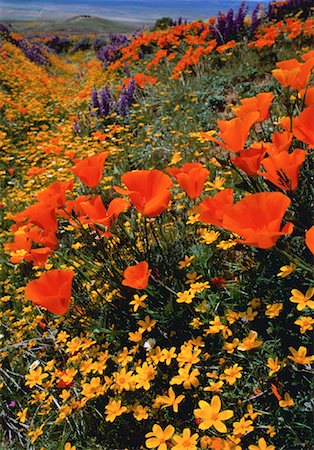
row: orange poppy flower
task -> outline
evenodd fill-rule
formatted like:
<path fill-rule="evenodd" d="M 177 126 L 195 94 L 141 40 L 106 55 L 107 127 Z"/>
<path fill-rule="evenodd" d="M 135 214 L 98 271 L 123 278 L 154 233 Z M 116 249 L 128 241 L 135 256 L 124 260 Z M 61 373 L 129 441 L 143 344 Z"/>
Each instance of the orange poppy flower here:
<path fill-rule="evenodd" d="M 126 268 L 123 275 L 124 279 L 122 280 L 122 284 L 129 287 L 136 289 L 146 289 L 151 271 L 146 261 L 141 262 L 136 264 L 137 265 L 130 266 Z"/>
<path fill-rule="evenodd" d="M 26 174 L 26 175 L 30 176 L 40 174 L 46 171 L 46 169 L 44 168 L 37 167 L 33 167 L 27 171 Z"/>
<path fill-rule="evenodd" d="M 223 217 L 223 227 L 239 235 L 245 240 L 238 240 L 239 243 L 265 249 L 270 248 L 274 245 L 280 236 L 287 234 L 291 234 L 293 230 L 293 224 L 289 222 L 280 230 L 282 219 L 291 202 L 287 196 L 279 192 L 262 192 L 248 195 L 230 208 Z"/>
<path fill-rule="evenodd" d="M 103 152 L 98 154 L 84 159 L 77 162 L 74 168 L 72 168 L 73 173 L 79 177 L 82 182 L 91 188 L 95 188 L 100 182 L 102 178 L 102 174 L 105 160 L 109 154 L 108 152 Z"/>
<path fill-rule="evenodd" d="M 194 199 L 198 197 L 202 192 L 205 182 L 210 172 L 201 164 L 196 162 L 194 163 L 187 163 L 180 168 L 168 168 L 167 172 L 174 176 L 180 186 L 182 187 L 189 197 Z"/>
<path fill-rule="evenodd" d="M 260 115 L 259 112 L 251 112 L 246 115 L 244 119 L 237 117 L 233 119 L 225 121 L 219 120 L 217 122 L 220 132 L 219 136 L 222 141 L 221 141 L 210 135 L 206 136 L 206 139 L 215 142 L 230 151 L 235 152 L 239 152 L 244 149 L 244 147 L 252 126 L 258 119 Z"/>
<path fill-rule="evenodd" d="M 154 217 L 158 215 L 167 208 L 170 201 L 171 195 L 170 191 L 168 190 L 173 184 L 169 176 L 158 170 L 137 170 L 135 171 L 125 173 L 121 178 L 122 182 L 126 185 L 127 189 L 122 189 L 118 187 L 114 188 L 117 192 L 124 195 L 128 195 L 132 203 L 138 211 L 147 216 Z"/>
<path fill-rule="evenodd" d="M 72 286 L 72 282 L 74 274 L 73 270 L 67 270 L 67 271 L 55 269 L 56 270 L 51 270 L 42 274 L 40 278 L 29 282 L 25 288 L 25 295 L 27 299 L 32 301 L 36 305 L 44 307 L 49 311 L 55 314 L 61 315 L 67 312 L 70 306 L 70 302 Z"/>
<path fill-rule="evenodd" d="M 199 208 L 200 213 L 199 218 L 202 222 L 211 224 L 222 228 L 222 221 L 224 216 L 228 210 L 232 207 L 233 203 L 233 189 L 226 189 L 221 191 L 212 197 L 207 198 L 200 203 Z"/>
<path fill-rule="evenodd" d="M 305 88 L 308 82 L 310 75 L 314 62 L 314 58 L 309 58 L 306 62 L 302 63 L 295 59 L 288 60 L 279 62 L 276 64 L 279 69 L 274 69 L 272 72 L 273 76 L 277 79 L 282 86 L 287 87 L 291 87 L 294 89 L 301 90 Z"/>
<path fill-rule="evenodd" d="M 259 117 L 256 120 L 257 123 L 262 122 L 270 117 L 269 109 L 274 98 L 274 94 L 270 92 L 268 93 L 259 93 L 256 97 L 246 98 L 241 100 L 241 106 L 233 108 L 233 112 L 240 118 L 245 119 L 248 113 L 257 112 L 259 113 Z"/>
<path fill-rule="evenodd" d="M 252 176 L 256 175 L 260 167 L 260 164 L 266 153 L 266 148 L 262 145 L 253 147 L 247 150 L 240 151 L 240 156 L 231 158 L 231 162 L 236 166 L 242 169 L 248 176 Z"/>
<path fill-rule="evenodd" d="M 14 236 L 14 242 L 10 242 L 5 244 L 4 245 L 5 250 L 10 252 L 10 261 L 13 263 L 19 263 L 24 260 L 26 256 L 30 250 L 32 245 L 32 242 L 26 232 L 18 230 Z"/>
<path fill-rule="evenodd" d="M 306 231 L 305 236 L 305 242 L 308 248 L 311 252 L 313 255 L 314 253 L 314 226 L 313 226 L 308 230 Z"/>
<path fill-rule="evenodd" d="M 307 154 L 305 150 L 297 149 L 290 154 L 286 152 L 281 152 L 275 155 L 265 158 L 261 163 L 265 171 L 263 172 L 259 171 L 258 173 L 281 189 L 288 190 L 296 190 L 298 183 L 298 176 L 300 167 L 303 163 Z"/>
<path fill-rule="evenodd" d="M 29 254 L 25 256 L 25 260 L 29 262 L 33 262 L 34 266 L 43 267 L 44 267 L 46 263 L 49 256 L 52 252 L 51 248 L 47 247 L 43 247 L 45 248 L 39 248 L 30 250 Z"/>
<path fill-rule="evenodd" d="M 314 147 L 314 135 L 313 131 L 314 119 L 313 121 L 314 115 L 314 104 L 303 110 L 299 116 L 293 118 L 293 127 L 292 131 L 295 137 L 301 141 L 307 144 L 312 148 Z"/>
<path fill-rule="evenodd" d="M 116 219 L 121 212 L 130 206 L 130 203 L 126 200 L 120 198 L 116 198 L 111 201 L 109 205 L 107 211 L 104 205 L 100 196 L 99 195 L 88 201 L 80 203 L 80 206 L 86 215 L 91 219 L 93 223 L 97 224 L 98 223 L 109 228 L 114 220 Z"/>
<path fill-rule="evenodd" d="M 23 211 L 12 216 L 12 220 L 13 220 L 19 224 L 22 224 L 27 218 L 31 224 L 36 225 L 45 230 L 54 232 L 57 231 L 58 226 L 55 208 L 51 206 L 44 202 L 40 202 L 30 206 Z"/>
<path fill-rule="evenodd" d="M 314 104 L 314 86 L 309 86 L 309 87 L 300 91 L 299 92 L 302 99 L 304 98 L 304 102 L 306 106 L 310 106 L 310 105 Z"/>
<path fill-rule="evenodd" d="M 41 245 L 49 247 L 52 249 L 57 249 L 58 247 L 58 240 L 56 236 L 55 232 L 50 231 L 41 229 L 40 227 L 30 224 L 27 228 L 27 232 L 29 237 L 32 241 Z"/>
<path fill-rule="evenodd" d="M 60 207 L 65 204 L 66 199 L 65 192 L 68 190 L 73 191 L 73 181 L 67 181 L 65 182 L 55 182 L 50 185 L 44 190 L 37 194 L 37 200 L 43 202 L 54 207 Z"/>
<path fill-rule="evenodd" d="M 288 131 L 283 131 L 285 132 L 274 132 L 272 136 L 272 146 L 271 146 L 267 149 L 268 155 L 272 156 L 281 152 L 288 152 L 289 149 L 292 141 L 293 135 L 293 134 Z"/>

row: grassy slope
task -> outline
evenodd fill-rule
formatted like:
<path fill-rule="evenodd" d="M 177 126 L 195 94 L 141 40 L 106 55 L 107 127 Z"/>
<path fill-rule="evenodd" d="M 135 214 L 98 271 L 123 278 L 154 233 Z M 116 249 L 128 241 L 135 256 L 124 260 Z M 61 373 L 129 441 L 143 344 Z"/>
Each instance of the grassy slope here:
<path fill-rule="evenodd" d="M 128 23 L 113 21 L 94 16 L 76 16 L 66 20 L 46 21 L 4 21 L 4 23 L 10 23 L 15 31 L 21 32 L 27 35 L 38 35 L 51 33 L 58 34 L 79 34 L 102 33 L 107 33 L 111 32 L 116 33 L 125 33 L 132 32 L 144 24 L 138 23 Z"/>

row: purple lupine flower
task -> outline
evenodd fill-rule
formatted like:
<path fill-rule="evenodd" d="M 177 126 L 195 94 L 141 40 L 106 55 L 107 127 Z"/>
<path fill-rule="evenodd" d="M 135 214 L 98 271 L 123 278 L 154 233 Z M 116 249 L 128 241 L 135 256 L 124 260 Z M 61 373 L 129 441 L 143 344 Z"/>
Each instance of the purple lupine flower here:
<path fill-rule="evenodd" d="M 127 91 L 127 98 L 128 106 L 130 107 L 132 104 L 134 100 L 134 97 L 136 85 L 134 78 L 131 78 Z"/>
<path fill-rule="evenodd" d="M 225 19 L 225 24 L 223 36 L 225 42 L 226 42 L 234 37 L 234 13 L 232 8 L 230 8 Z"/>
<path fill-rule="evenodd" d="M 127 89 L 125 88 L 123 88 L 118 102 L 118 108 L 119 114 L 123 117 L 125 117 L 127 113 L 128 105 L 128 96 Z"/>
<path fill-rule="evenodd" d="M 16 402 L 12 400 L 8 405 L 10 407 L 15 407 L 16 403 Z"/>
<path fill-rule="evenodd" d="M 260 5 L 258 4 L 257 4 L 252 12 L 251 21 L 249 32 L 251 36 L 252 36 L 259 25 L 261 21 L 261 19 L 259 16 L 260 9 Z"/>
<path fill-rule="evenodd" d="M 111 98 L 111 94 L 107 86 L 106 88 L 101 90 L 100 95 L 100 104 L 99 111 L 101 116 L 103 117 L 107 116 L 110 112 Z"/>
<path fill-rule="evenodd" d="M 98 92 L 96 88 L 94 86 L 92 89 L 91 99 L 92 101 L 92 107 L 97 110 L 101 109 L 100 108 L 100 104 L 99 101 Z"/>
<path fill-rule="evenodd" d="M 244 0 L 243 0 L 236 15 L 234 20 L 235 30 L 236 33 L 241 33 L 239 32 L 243 31 L 244 25 L 244 20 L 248 12 L 248 5 L 247 7 Z"/>

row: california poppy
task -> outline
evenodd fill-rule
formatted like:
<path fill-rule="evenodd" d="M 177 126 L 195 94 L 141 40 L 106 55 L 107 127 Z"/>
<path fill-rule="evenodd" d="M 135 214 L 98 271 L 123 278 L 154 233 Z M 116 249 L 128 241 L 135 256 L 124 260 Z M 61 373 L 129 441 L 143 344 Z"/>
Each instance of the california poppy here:
<path fill-rule="evenodd" d="M 180 168 L 168 168 L 167 172 L 174 176 L 178 183 L 184 190 L 190 198 L 197 198 L 201 193 L 203 189 L 206 180 L 210 172 L 201 164 L 196 162 L 194 163 L 187 163 Z"/>
<path fill-rule="evenodd" d="M 126 268 L 123 275 L 125 279 L 121 280 L 123 285 L 137 289 L 146 289 L 151 271 L 146 261 L 141 262 L 136 264 L 137 265 L 130 266 Z"/>
<path fill-rule="evenodd" d="M 211 135 L 206 136 L 206 140 L 212 141 L 216 143 L 230 151 L 234 152 L 238 152 L 244 149 L 244 147 L 252 126 L 258 119 L 260 115 L 258 111 L 247 114 L 244 119 L 237 117 L 233 119 L 225 121 L 219 120 L 217 122 L 220 132 L 219 136 L 222 141 L 219 140 Z"/>
<path fill-rule="evenodd" d="M 293 224 L 289 222 L 280 230 L 281 223 L 284 215 L 291 202 L 289 197 L 279 192 L 262 192 L 248 195 L 230 208 L 223 217 L 223 227 L 241 236 L 244 240 L 238 240 L 239 243 L 265 249 L 270 248 L 274 245 L 280 236 L 287 234 L 291 234 L 293 230 Z"/>
<path fill-rule="evenodd" d="M 57 231 L 58 226 L 55 208 L 45 202 L 40 202 L 30 206 L 23 211 L 12 216 L 12 220 L 13 220 L 19 224 L 23 224 L 23 222 L 28 218 L 29 222 L 34 224 L 45 230 L 54 232 Z"/>
<path fill-rule="evenodd" d="M 270 117 L 270 113 L 269 115 L 269 110 L 272 102 L 274 98 L 274 94 L 270 92 L 266 93 L 259 93 L 257 96 L 240 100 L 241 106 L 233 108 L 233 112 L 239 117 L 243 119 L 250 113 L 254 112 L 258 112 L 259 116 L 256 120 L 256 122 L 262 122 Z"/>
<path fill-rule="evenodd" d="M 271 147 L 267 149 L 268 154 L 272 156 L 281 152 L 288 152 L 289 149 L 292 141 L 293 135 L 293 134 L 288 131 L 283 131 L 285 132 L 274 132 L 272 136 L 272 145 Z"/>
<path fill-rule="evenodd" d="M 73 173 L 79 177 L 82 182 L 91 188 L 95 188 L 100 182 L 102 178 L 102 174 L 105 160 L 109 154 L 108 152 L 103 152 L 98 154 L 84 159 L 77 162 L 74 168 L 72 168 Z"/>
<path fill-rule="evenodd" d="M 306 62 L 302 63 L 295 59 L 292 59 L 279 62 L 276 64 L 279 69 L 273 69 L 272 73 L 282 86 L 287 87 L 291 87 L 298 90 L 301 90 L 305 88 L 308 82 L 312 68 L 314 63 L 314 59 L 310 57 Z"/>
<path fill-rule="evenodd" d="M 198 208 L 200 212 L 199 218 L 202 222 L 211 224 L 222 228 L 222 220 L 226 212 L 232 207 L 233 203 L 233 189 L 226 189 L 211 197 L 207 198 L 201 202 Z"/>
<path fill-rule="evenodd" d="M 311 252 L 313 255 L 314 253 L 314 226 L 313 226 L 308 230 L 306 231 L 305 236 L 305 242 L 308 248 Z"/>
<path fill-rule="evenodd" d="M 98 223 L 109 228 L 111 224 L 117 217 L 122 211 L 129 207 L 130 203 L 126 200 L 119 198 L 115 198 L 110 202 L 107 211 L 104 205 L 100 196 L 99 195 L 88 201 L 80 203 L 80 206 L 84 212 L 94 223 Z"/>
<path fill-rule="evenodd" d="M 129 197 L 131 201 L 138 211 L 147 216 L 154 217 L 158 215 L 167 208 L 171 197 L 169 189 L 173 184 L 169 176 L 158 170 L 139 170 L 125 173 L 121 178 L 127 189 L 122 189 L 118 187 L 114 187 L 116 191 Z"/>
<path fill-rule="evenodd" d="M 282 152 L 264 159 L 261 163 L 265 171 L 259 171 L 259 174 L 270 181 L 275 185 L 281 189 L 288 190 L 296 190 L 298 183 L 298 178 L 299 170 L 305 159 L 306 155 L 306 151 L 299 149 L 295 149 L 292 153 Z"/>
<path fill-rule="evenodd" d="M 61 315 L 67 312 L 70 306 L 70 302 L 72 287 L 72 282 L 74 274 L 73 270 L 62 270 L 54 269 L 56 270 L 51 270 L 42 274 L 40 278 L 29 282 L 25 288 L 25 294 L 26 298 L 32 301 L 36 305 L 44 307 L 49 311 L 55 314 Z"/>
<path fill-rule="evenodd" d="M 25 260 L 29 262 L 33 262 L 34 266 L 44 267 L 46 263 L 49 256 L 52 252 L 51 248 L 47 247 L 42 247 L 44 248 L 39 248 L 30 250 L 29 254 L 25 255 Z"/>
<path fill-rule="evenodd" d="M 249 149 L 241 151 L 238 157 L 231 158 L 231 162 L 236 166 L 242 169 L 247 175 L 252 176 L 256 175 L 260 167 L 260 164 L 266 153 L 266 149 L 263 144 L 258 146 L 249 148 Z"/>
<path fill-rule="evenodd" d="M 60 207 L 64 205 L 66 198 L 65 192 L 68 190 L 73 191 L 73 181 L 66 181 L 64 182 L 55 182 L 50 185 L 44 190 L 37 194 L 37 200 L 40 201 L 45 202 L 50 205 L 54 207 Z"/>
<path fill-rule="evenodd" d="M 27 171 L 26 174 L 27 175 L 29 176 L 41 174 L 41 173 L 45 172 L 46 169 L 44 168 L 37 167 L 33 167 Z"/>
<path fill-rule="evenodd" d="M 300 115 L 294 118 L 293 119 L 292 131 L 295 137 L 301 141 L 307 144 L 312 148 L 314 147 L 314 135 L 313 131 L 314 121 L 314 104 L 313 104 L 301 111 Z"/>

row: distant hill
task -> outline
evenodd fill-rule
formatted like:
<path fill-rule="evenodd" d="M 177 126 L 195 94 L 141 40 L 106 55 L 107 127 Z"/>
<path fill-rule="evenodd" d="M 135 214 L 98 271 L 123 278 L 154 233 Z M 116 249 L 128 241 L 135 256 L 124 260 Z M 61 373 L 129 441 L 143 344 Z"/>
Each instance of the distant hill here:
<path fill-rule="evenodd" d="M 4 23 L 9 23 L 15 31 L 23 32 L 24 34 L 39 35 L 50 33 L 57 34 L 80 34 L 103 33 L 107 33 L 111 32 L 118 33 L 126 33 L 131 32 L 143 26 L 143 23 L 129 22 L 128 23 L 108 20 L 97 16 L 79 15 L 66 20 L 46 21 L 4 21 Z"/>

